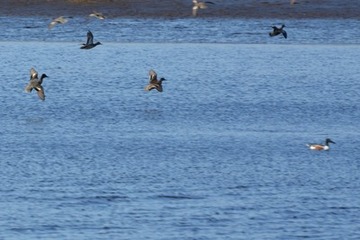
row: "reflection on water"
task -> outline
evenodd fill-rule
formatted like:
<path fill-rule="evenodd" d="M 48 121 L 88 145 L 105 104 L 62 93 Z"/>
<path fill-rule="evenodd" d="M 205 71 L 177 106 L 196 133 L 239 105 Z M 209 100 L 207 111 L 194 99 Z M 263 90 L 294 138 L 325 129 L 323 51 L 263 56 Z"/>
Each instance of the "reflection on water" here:
<path fill-rule="evenodd" d="M 102 25 L 96 22 L 80 25 L 80 20 L 49 31 L 45 27 L 27 28 L 31 26 L 42 26 L 47 19 L 1 19 L 0 28 L 5 33 L 0 36 L 2 83 L 0 111 L 2 127 L 0 131 L 1 150 L 0 173 L 1 239 L 252 239 L 293 239 L 297 238 L 338 239 L 357 239 L 360 235 L 358 226 L 359 206 L 359 128 L 360 74 L 356 67 L 360 50 L 353 21 L 294 20 L 288 26 L 289 39 L 268 38 L 268 20 L 198 20 L 205 24 L 195 29 L 192 20 L 173 20 L 169 21 L 109 19 Z M 42 103 L 37 95 L 23 93 L 32 66 L 50 76 L 43 84 L 48 98 Z M 168 80 L 162 93 L 144 91 L 150 69 L 154 69 Z M 79 47 L 89 26 L 103 44 L 89 51 L 81 51 Z M 337 143 L 329 152 L 311 152 L 304 145 L 308 142 L 322 142 L 328 136 Z M 322 34 L 335 24 L 345 33 L 324 38 Z M 231 35 L 241 29 L 246 29 L 243 33 Z M 316 26 L 316 32 L 306 26 Z"/>
<path fill-rule="evenodd" d="M 26 123 L 31 124 L 39 124 L 43 123 L 45 119 L 42 117 L 30 117 L 25 119 Z"/>

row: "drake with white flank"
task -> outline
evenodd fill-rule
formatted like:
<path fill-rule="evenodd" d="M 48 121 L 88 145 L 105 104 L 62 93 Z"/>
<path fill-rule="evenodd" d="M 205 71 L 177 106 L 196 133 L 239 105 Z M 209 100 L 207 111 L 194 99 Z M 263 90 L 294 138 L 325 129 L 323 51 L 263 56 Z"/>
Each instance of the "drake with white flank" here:
<path fill-rule="evenodd" d="M 329 144 L 330 143 L 336 144 L 331 139 L 327 138 L 325 139 L 325 143 L 324 145 L 322 144 L 316 144 L 312 143 L 306 144 L 309 148 L 309 149 L 313 150 L 317 150 L 319 151 L 324 150 L 326 151 L 330 149 Z"/>

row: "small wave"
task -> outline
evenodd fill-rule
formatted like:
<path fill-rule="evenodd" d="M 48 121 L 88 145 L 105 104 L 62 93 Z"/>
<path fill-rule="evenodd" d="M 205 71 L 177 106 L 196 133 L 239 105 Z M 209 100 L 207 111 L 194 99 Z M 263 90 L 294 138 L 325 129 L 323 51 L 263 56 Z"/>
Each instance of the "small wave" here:
<path fill-rule="evenodd" d="M 128 198 L 127 196 L 115 195 L 102 195 L 104 196 L 100 195 L 102 196 L 96 196 L 88 198 L 87 199 L 103 200 L 110 201 L 123 200 Z"/>
<path fill-rule="evenodd" d="M 251 187 L 243 185 L 238 185 L 236 186 L 228 187 L 228 189 L 247 189 Z"/>
<path fill-rule="evenodd" d="M 197 197 L 188 195 L 181 195 L 183 194 L 175 195 L 164 195 L 163 194 L 155 196 L 158 198 L 167 199 L 183 200 L 198 199 L 202 199 L 201 197 Z"/>

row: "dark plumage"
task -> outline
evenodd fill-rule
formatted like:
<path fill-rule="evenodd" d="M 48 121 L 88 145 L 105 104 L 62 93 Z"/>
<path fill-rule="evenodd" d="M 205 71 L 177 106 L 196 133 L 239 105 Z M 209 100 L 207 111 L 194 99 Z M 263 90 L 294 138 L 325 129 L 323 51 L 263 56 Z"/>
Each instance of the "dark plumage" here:
<path fill-rule="evenodd" d="M 160 80 L 157 79 L 157 74 L 154 70 L 150 70 L 149 73 L 149 83 L 145 88 L 146 91 L 151 91 L 152 89 L 156 89 L 157 91 L 162 92 L 163 90 L 162 85 L 162 81 L 167 80 L 164 78 L 160 78 Z"/>
<path fill-rule="evenodd" d="M 36 90 L 38 95 L 40 99 L 44 101 L 45 99 L 44 89 L 41 84 L 44 78 L 49 77 L 45 74 L 42 74 L 39 80 L 37 71 L 33 68 L 31 68 L 30 73 L 30 80 L 28 84 L 25 88 L 25 90 L 28 94 L 29 93 L 34 89 Z"/>
<path fill-rule="evenodd" d="M 286 26 L 284 24 L 279 28 L 275 26 L 272 26 L 273 30 L 273 31 L 269 33 L 269 36 L 273 37 L 274 36 L 278 36 L 276 35 L 282 34 L 286 40 L 287 36 L 287 34 L 285 30 L 282 29 Z"/>
<path fill-rule="evenodd" d="M 87 40 L 86 44 L 82 44 L 84 45 L 80 48 L 83 49 L 90 49 L 96 46 L 102 44 L 99 42 L 93 43 L 93 35 L 90 30 L 89 32 L 88 30 L 87 35 Z"/>

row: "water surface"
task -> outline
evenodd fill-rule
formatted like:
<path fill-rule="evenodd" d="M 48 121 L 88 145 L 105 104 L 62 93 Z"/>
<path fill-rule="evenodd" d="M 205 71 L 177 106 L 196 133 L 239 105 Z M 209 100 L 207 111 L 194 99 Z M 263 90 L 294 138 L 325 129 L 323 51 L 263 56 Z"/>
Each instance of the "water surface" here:
<path fill-rule="evenodd" d="M 252 35 L 236 34 L 247 41 L 225 38 L 226 34 L 221 32 L 219 40 L 203 28 L 199 33 L 176 38 L 178 31 L 174 25 L 193 25 L 190 20 L 163 22 L 137 20 L 145 32 L 133 27 L 133 35 L 114 32 L 112 27 L 103 28 L 95 21 L 93 33 L 103 44 L 89 51 L 80 50 L 85 28 L 73 35 L 75 27 L 70 24 L 49 31 L 45 28 L 26 28 L 14 19 L 19 35 L 7 28 L 12 21 L 7 19 L 0 27 L 8 34 L 2 35 L 0 45 L 3 82 L 0 93 L 1 135 L 0 188 L 1 196 L 0 239 L 236 239 L 356 239 L 360 238 L 359 223 L 359 127 L 360 75 L 357 69 L 360 48 L 356 39 L 345 34 L 319 40 L 297 35 L 293 39 L 268 38 L 265 28 Z M 47 101 L 41 102 L 35 93 L 27 94 L 23 90 L 28 80 L 31 66 L 50 77 L 43 82 Z M 143 92 L 148 80 L 147 71 L 154 68 L 160 77 L 165 77 L 164 92 Z M 336 143 L 329 152 L 311 152 L 304 145 L 308 142 L 320 142 L 330 136 Z M 342 21 L 323 21 L 315 35 L 334 25 L 347 26 L 345 33 L 355 31 Z M 222 29 L 234 28 L 231 20 L 224 20 Z M 124 24 L 115 18 L 109 22 L 115 26 Z M 45 19 L 31 19 L 32 23 L 44 24 Z M 153 33 L 154 25 L 163 27 Z M 252 37 L 260 39 L 252 43 L 248 38 Z"/>

